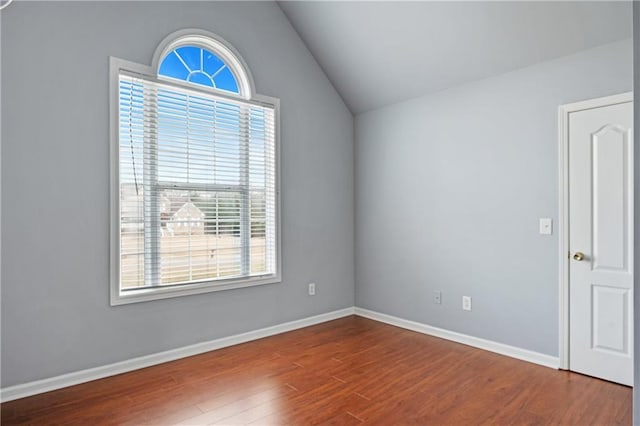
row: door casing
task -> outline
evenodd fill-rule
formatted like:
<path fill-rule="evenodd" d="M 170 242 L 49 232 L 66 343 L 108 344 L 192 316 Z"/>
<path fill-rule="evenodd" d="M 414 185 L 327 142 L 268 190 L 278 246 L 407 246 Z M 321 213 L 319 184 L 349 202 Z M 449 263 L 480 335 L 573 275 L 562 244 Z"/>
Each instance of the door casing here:
<path fill-rule="evenodd" d="M 569 114 L 580 111 L 633 101 L 633 92 L 627 92 L 620 94 L 592 99 L 559 106 L 559 153 L 558 157 L 559 177 L 559 212 L 558 219 L 559 253 L 559 368 L 569 370 L 569 324 L 569 224 Z"/>

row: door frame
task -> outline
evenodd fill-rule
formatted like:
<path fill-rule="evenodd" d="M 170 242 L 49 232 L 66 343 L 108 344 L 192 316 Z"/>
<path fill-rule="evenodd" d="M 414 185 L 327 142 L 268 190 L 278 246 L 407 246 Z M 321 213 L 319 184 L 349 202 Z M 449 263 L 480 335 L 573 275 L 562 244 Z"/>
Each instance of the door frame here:
<path fill-rule="evenodd" d="M 559 369 L 569 370 L 569 331 L 569 308 L 570 304 L 569 293 L 569 114 L 585 110 L 629 102 L 633 102 L 633 91 L 619 94 L 586 100 L 578 102 L 560 105 L 558 112 L 559 134 L 558 138 L 559 142 L 558 166 L 559 170 L 559 208 L 558 223 L 559 247 Z"/>

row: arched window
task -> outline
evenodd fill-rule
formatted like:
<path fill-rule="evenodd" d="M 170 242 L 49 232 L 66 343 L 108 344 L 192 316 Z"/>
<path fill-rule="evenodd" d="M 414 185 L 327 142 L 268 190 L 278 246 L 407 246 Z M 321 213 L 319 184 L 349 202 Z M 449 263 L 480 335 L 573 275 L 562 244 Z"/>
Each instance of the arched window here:
<path fill-rule="evenodd" d="M 207 32 L 195 30 L 184 30 L 173 34 L 163 40 L 154 54 L 153 65 L 157 72 L 159 78 L 163 79 L 183 82 L 202 86 L 228 94 L 234 94 L 246 99 L 250 99 L 254 96 L 252 76 L 245 62 L 234 48 L 216 35 Z"/>
<path fill-rule="evenodd" d="M 158 72 L 159 76 L 171 78 L 210 87 L 216 89 L 238 94 L 239 92 L 237 80 L 230 69 L 225 62 L 212 52 L 202 47 L 190 45 L 175 48 L 166 55 L 162 61 Z"/>
<path fill-rule="evenodd" d="M 112 305 L 276 282 L 280 282 L 277 128 L 278 100 L 255 94 L 251 73 L 238 52 L 216 35 L 196 30 L 187 30 L 170 35 L 156 48 L 151 67 L 111 58 L 112 90 L 118 101 L 112 103 L 113 116 L 117 121 L 112 139 L 112 157 L 117 174 L 112 181 L 112 225 L 112 262 L 114 268 L 111 297 Z"/>

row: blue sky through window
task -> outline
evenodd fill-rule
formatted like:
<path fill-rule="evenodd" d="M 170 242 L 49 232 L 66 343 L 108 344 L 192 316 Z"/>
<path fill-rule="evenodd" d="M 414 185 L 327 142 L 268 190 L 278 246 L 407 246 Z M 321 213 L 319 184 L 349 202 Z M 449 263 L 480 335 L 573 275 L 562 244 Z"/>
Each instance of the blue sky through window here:
<path fill-rule="evenodd" d="M 159 75 L 185 81 L 196 84 L 210 87 L 234 93 L 239 93 L 238 85 L 235 77 L 226 64 L 217 56 L 213 53 L 203 48 L 196 46 L 182 46 L 171 51 L 162 61 L 159 70 Z"/>

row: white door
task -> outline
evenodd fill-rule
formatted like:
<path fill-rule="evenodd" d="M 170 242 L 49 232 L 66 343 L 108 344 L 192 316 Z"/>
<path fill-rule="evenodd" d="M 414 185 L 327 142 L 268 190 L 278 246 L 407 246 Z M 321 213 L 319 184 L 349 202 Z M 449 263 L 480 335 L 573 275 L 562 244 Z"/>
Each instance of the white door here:
<path fill-rule="evenodd" d="M 569 368 L 574 371 L 631 386 L 633 379 L 633 148 L 632 126 L 633 122 L 633 102 L 627 101 L 569 113 L 569 152 L 569 311 Z"/>

